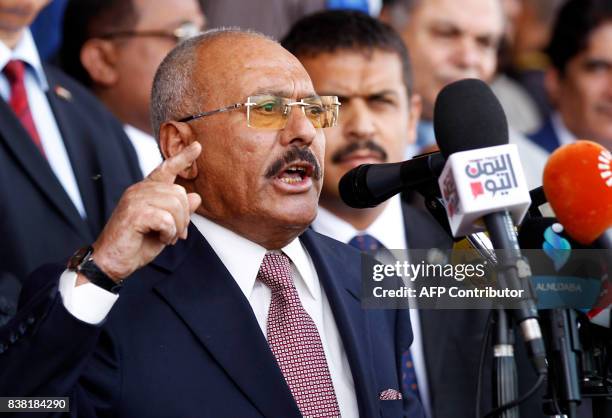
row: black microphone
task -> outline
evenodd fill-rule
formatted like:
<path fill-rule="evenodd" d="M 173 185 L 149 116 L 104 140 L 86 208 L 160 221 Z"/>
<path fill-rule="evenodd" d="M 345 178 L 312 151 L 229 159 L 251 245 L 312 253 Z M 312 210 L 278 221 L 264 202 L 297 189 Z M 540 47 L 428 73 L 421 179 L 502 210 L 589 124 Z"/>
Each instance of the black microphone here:
<path fill-rule="evenodd" d="M 434 109 L 434 129 L 441 152 L 447 159 L 452 153 L 508 144 L 508 126 L 506 117 L 501 105 L 487 84 L 478 79 L 465 79 L 450 84 L 443 88 L 437 97 Z M 503 269 L 499 275 L 504 277 L 509 288 L 523 291 L 527 297 L 519 302 L 519 307 L 513 313 L 521 329 L 523 338 L 526 343 L 535 368 L 539 374 L 545 374 L 547 370 L 544 344 L 538 319 L 538 314 L 532 290 L 524 266 L 528 269 L 520 254 L 520 249 L 511 216 L 507 209 L 482 216 L 494 248 L 498 250 L 498 262 Z"/>
<path fill-rule="evenodd" d="M 339 183 L 339 192 L 344 203 L 353 208 L 368 208 L 376 206 L 405 189 L 416 189 L 439 176 L 444 166 L 446 157 L 460 149 L 465 141 L 469 141 L 469 149 L 489 147 L 508 143 L 508 130 L 506 118 L 499 102 L 493 94 L 482 94 L 482 90 L 467 91 L 462 99 L 466 100 L 465 105 L 469 112 L 457 111 L 458 107 L 445 112 L 444 105 L 434 113 L 434 129 L 437 137 L 453 138 L 454 132 L 465 132 L 469 129 L 470 135 L 446 142 L 443 150 L 441 145 L 441 153 L 437 152 L 421 155 L 400 163 L 364 164 L 352 169 L 343 176 Z M 491 132 L 497 133 L 491 136 Z"/>
<path fill-rule="evenodd" d="M 475 79 L 465 79 L 450 84 L 441 90 L 434 105 L 434 131 L 440 151 L 446 158 L 453 153 L 457 152 L 508 144 L 509 139 L 507 119 L 499 101 L 485 82 Z"/>
<path fill-rule="evenodd" d="M 339 192 L 344 203 L 353 208 L 370 208 L 376 206 L 405 189 L 414 189 L 438 177 L 445 163 L 444 157 L 438 152 L 418 156 L 404 162 L 375 164 L 363 164 L 348 171 L 341 179 L 339 183 Z"/>

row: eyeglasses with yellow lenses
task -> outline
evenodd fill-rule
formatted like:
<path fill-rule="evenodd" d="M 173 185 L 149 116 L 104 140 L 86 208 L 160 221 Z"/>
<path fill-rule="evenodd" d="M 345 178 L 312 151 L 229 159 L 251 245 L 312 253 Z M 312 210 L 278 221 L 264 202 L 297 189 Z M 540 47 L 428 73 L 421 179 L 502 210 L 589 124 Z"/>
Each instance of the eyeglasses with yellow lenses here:
<path fill-rule="evenodd" d="M 188 122 L 203 117 L 242 108 L 246 108 L 248 127 L 263 129 L 283 129 L 286 125 L 292 107 L 300 107 L 315 128 L 326 128 L 336 126 L 338 118 L 340 103 L 337 96 L 314 96 L 303 98 L 298 101 L 292 99 L 270 95 L 257 95 L 248 97 L 246 103 L 238 103 L 214 110 L 200 113 L 180 119 L 179 122 Z"/>

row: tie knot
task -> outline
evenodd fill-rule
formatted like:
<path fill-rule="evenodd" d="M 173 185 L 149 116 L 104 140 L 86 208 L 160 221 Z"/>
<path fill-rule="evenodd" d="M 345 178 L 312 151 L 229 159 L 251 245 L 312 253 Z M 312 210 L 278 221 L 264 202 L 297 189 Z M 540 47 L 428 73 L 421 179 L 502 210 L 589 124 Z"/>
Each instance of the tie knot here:
<path fill-rule="evenodd" d="M 385 247 L 381 244 L 378 240 L 372 236 L 368 234 L 360 234 L 351 239 L 348 244 L 358 249 L 363 252 L 370 252 L 375 253 Z"/>
<path fill-rule="evenodd" d="M 9 83 L 13 84 L 17 82 L 21 82 L 23 80 L 25 71 L 25 65 L 23 61 L 19 60 L 10 60 L 6 65 L 3 70 L 3 72 L 8 79 Z"/>
<path fill-rule="evenodd" d="M 262 262 L 257 278 L 260 281 L 274 292 L 284 289 L 290 288 L 294 285 L 290 259 L 283 253 L 267 253 Z"/>

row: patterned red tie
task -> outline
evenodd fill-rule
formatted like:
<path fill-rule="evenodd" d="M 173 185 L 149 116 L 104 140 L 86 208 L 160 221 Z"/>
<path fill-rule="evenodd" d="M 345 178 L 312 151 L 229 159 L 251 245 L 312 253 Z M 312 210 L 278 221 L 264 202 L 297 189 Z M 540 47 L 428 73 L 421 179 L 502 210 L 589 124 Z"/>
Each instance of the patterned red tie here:
<path fill-rule="evenodd" d="M 295 287 L 289 258 L 284 253 L 268 253 L 264 258 L 258 274 L 257 279 L 271 289 L 272 297 L 267 324 L 267 334 L 268 342 L 302 415 L 306 417 L 339 417 L 340 413 L 330 373 L 328 368 L 322 343 L 315 324 L 302 305 Z"/>
<path fill-rule="evenodd" d="M 43 155 L 45 155 L 44 150 L 31 113 L 29 105 L 24 81 L 25 69 L 25 65 L 23 61 L 17 60 L 12 60 L 4 67 L 3 71 L 10 85 L 10 106 L 36 145 Z"/>

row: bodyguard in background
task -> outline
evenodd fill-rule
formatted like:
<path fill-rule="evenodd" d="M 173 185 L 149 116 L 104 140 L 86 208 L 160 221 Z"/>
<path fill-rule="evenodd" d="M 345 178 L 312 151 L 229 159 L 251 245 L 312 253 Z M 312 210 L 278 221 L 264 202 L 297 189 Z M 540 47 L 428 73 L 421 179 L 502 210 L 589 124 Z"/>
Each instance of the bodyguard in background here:
<path fill-rule="evenodd" d="M 155 72 L 164 57 L 177 43 L 197 34 L 204 28 L 205 20 L 197 0 L 70 0 L 67 5 L 63 27 L 64 36 L 60 52 L 61 65 L 66 72 L 91 90 L 124 125 L 126 133 L 135 148 L 143 175 L 148 175 L 161 161 L 161 156 L 157 142 L 152 134 L 149 109 L 150 93 Z"/>
<path fill-rule="evenodd" d="M 586 139 L 596 141 L 608 149 L 612 149 L 612 2 L 608 0 L 571 0 L 562 7 L 554 27 L 550 44 L 547 49 L 552 66 L 546 72 L 545 84 L 554 110 L 550 117 L 539 131 L 530 136 L 532 140 L 550 152 L 560 146 L 571 143 L 578 139 Z"/>
<path fill-rule="evenodd" d="M 99 102 L 79 85 L 55 68 L 42 64 L 28 26 L 47 1 L 43 0 L 0 0 L 0 96 L 0 182 L 0 298 L 0 324 L 14 311 L 20 282 L 27 274 L 45 262 L 66 260 L 74 249 L 93 239 L 100 231 L 124 189 L 141 177 L 135 154 L 120 125 Z"/>

